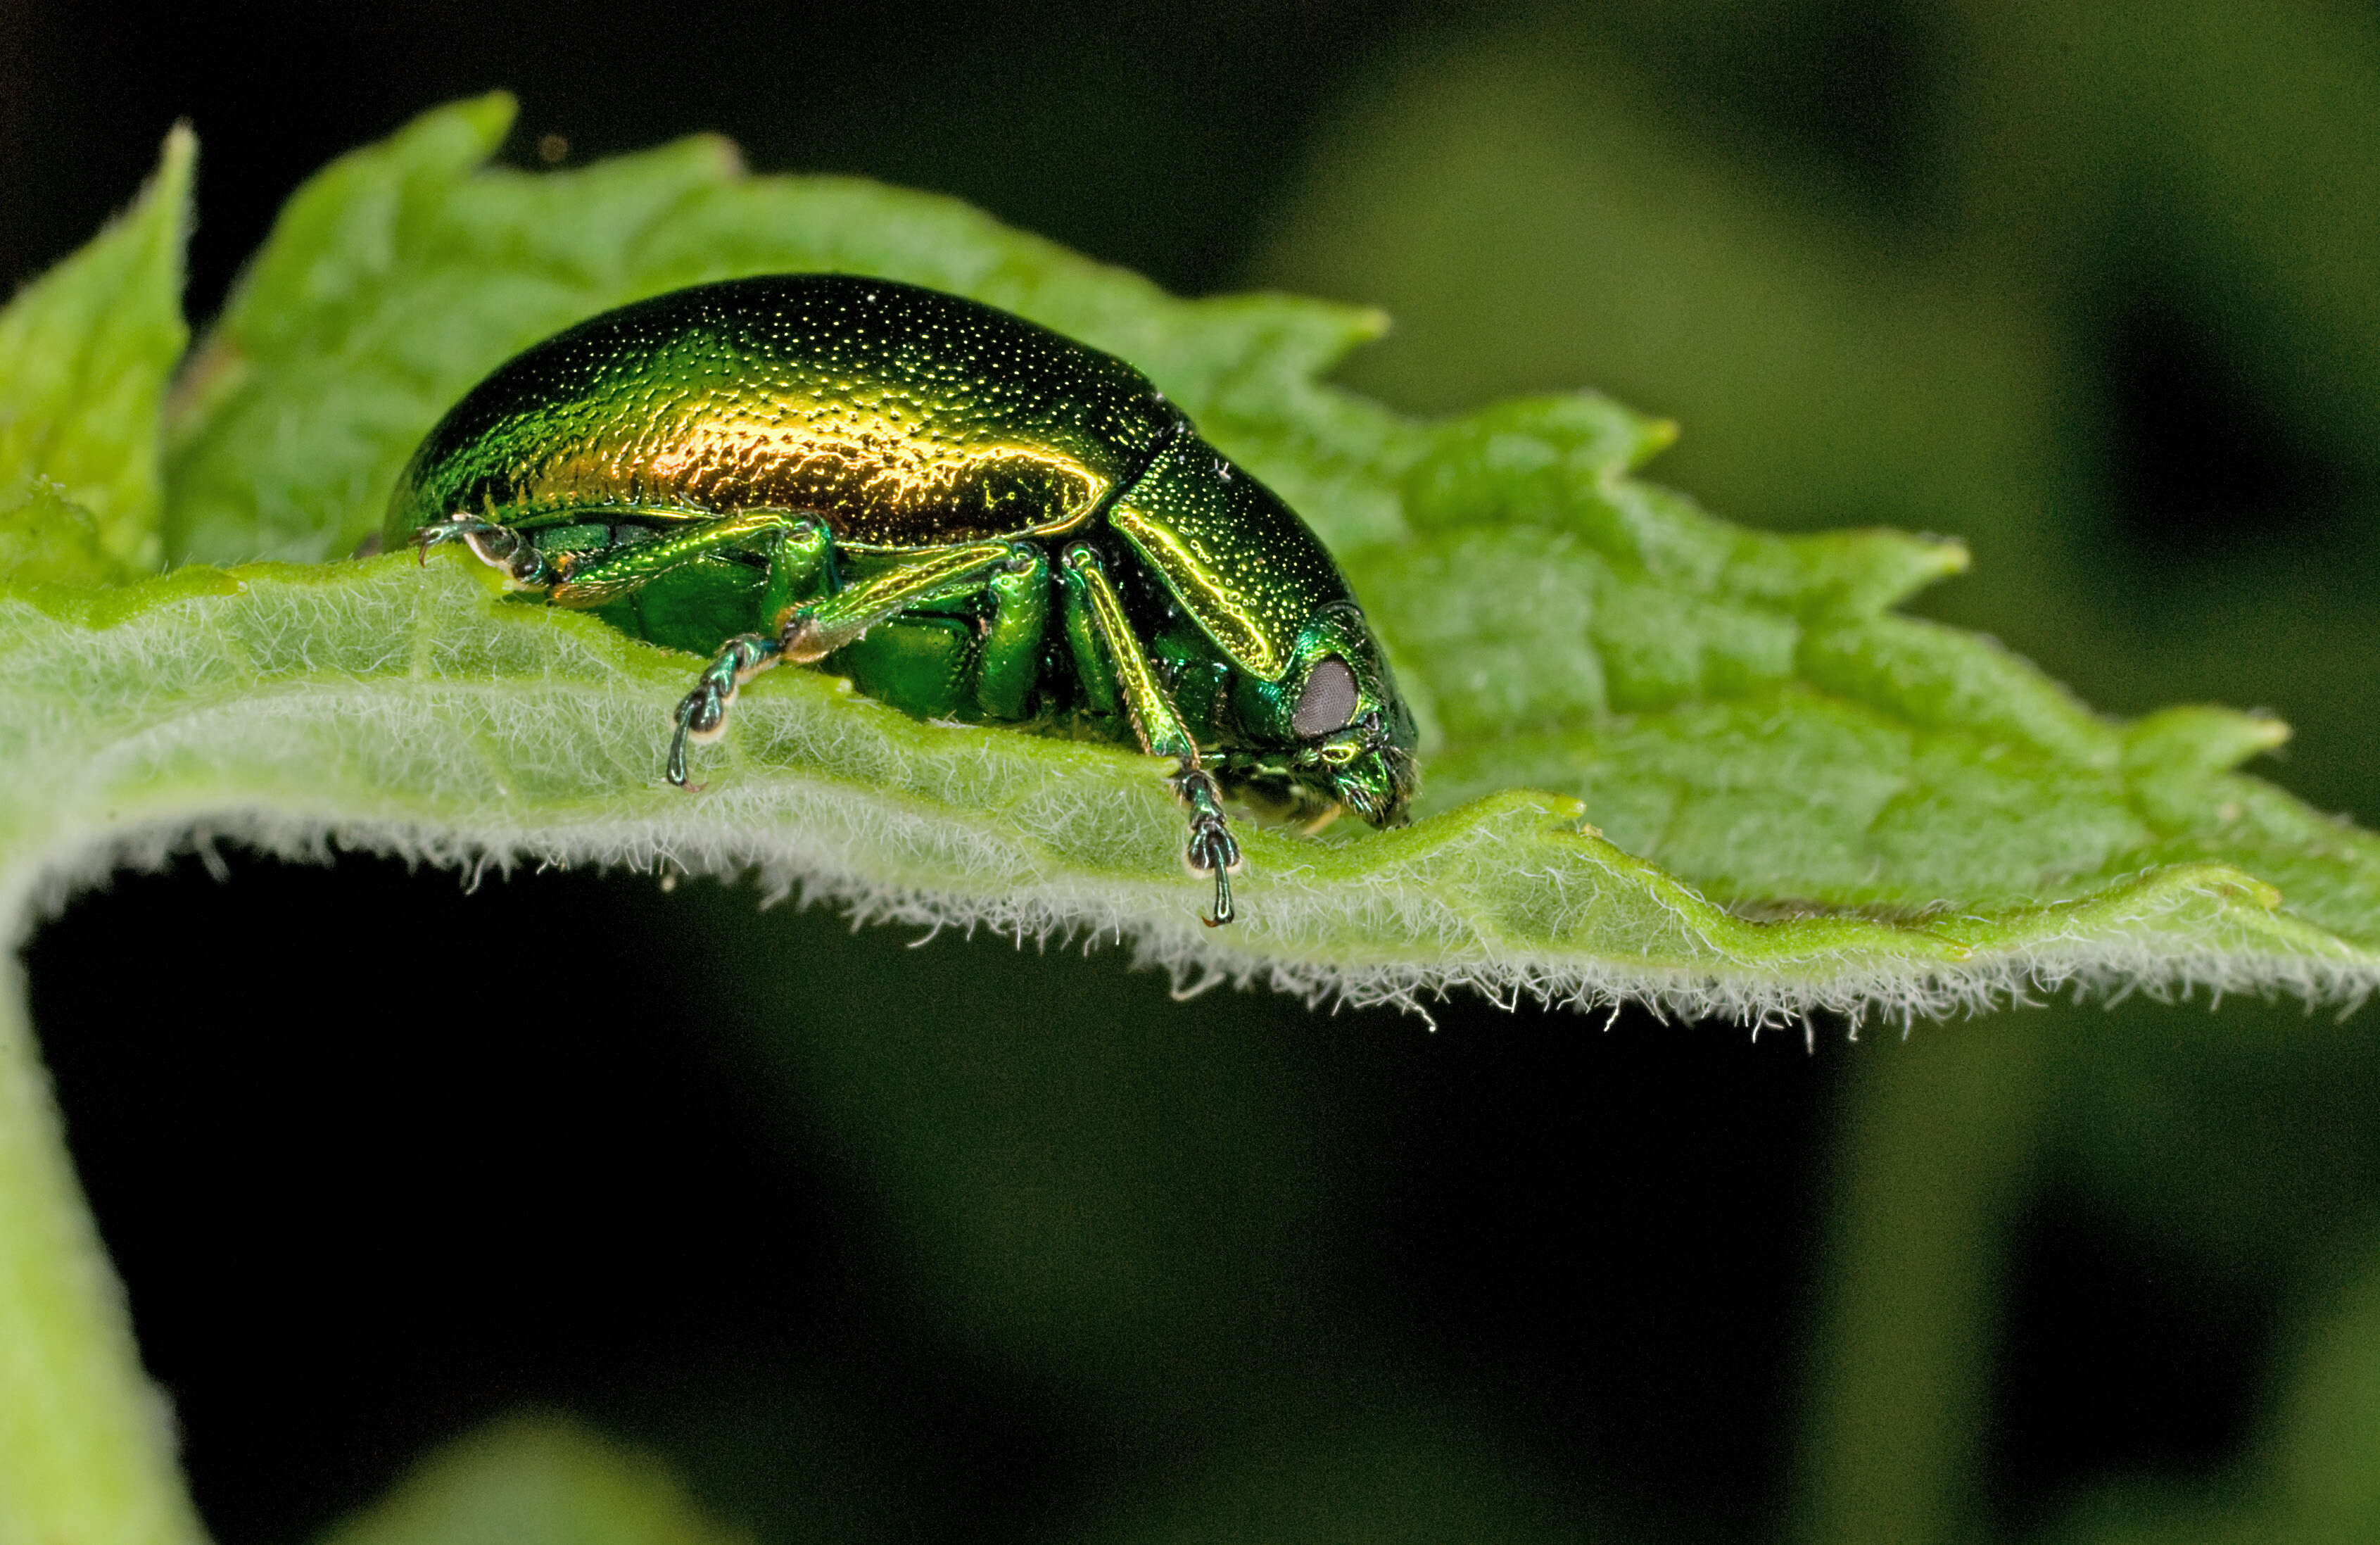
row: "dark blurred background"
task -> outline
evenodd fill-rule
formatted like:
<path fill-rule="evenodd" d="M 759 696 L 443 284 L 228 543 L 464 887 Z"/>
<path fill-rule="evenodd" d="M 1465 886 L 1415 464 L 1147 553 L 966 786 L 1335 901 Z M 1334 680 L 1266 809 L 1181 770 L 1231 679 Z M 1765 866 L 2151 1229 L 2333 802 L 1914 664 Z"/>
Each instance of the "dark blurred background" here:
<path fill-rule="evenodd" d="M 297 870 L 232 856 L 226 882 L 196 862 L 79 900 L 30 948 L 34 1005 L 82 1170 L 217 1537 L 264 1545 L 314 1537 L 449 1438 L 520 1407 L 564 1411 L 667 1459 L 710 1515 L 765 1539 L 1852 1539 L 2308 1538 L 2380 1464 L 2380 1393 L 2353 1381 L 2380 1354 L 2380 1052 L 2369 1027 L 2279 1005 L 2049 1007 L 1852 1040 L 1446 1004 L 1423 1020 L 1220 992 L 1181 1003 L 1123 958 L 862 930 L 718 886 L 544 875 L 480 888 L 365 859 Z M 128 198 L 177 116 L 203 141 L 189 310 L 201 324 L 300 177 L 435 102 L 504 85 L 524 103 L 509 159 L 575 163 L 699 129 L 729 133 L 757 170 L 850 172 L 944 192 L 1188 294 L 1270 285 L 1389 308 L 1399 329 L 1344 378 L 1407 409 L 1450 411 L 1516 391 L 1597 385 L 1685 427 L 1654 474 L 1759 527 L 1887 523 L 1965 536 L 1978 564 L 1919 607 L 1998 634 L 2111 712 L 2199 698 L 2277 710 L 2301 735 L 2267 773 L 2322 807 L 2379 818 L 2380 328 L 2380 12 L 2368 5 L 2111 6 L 1834 0 L 1631 0 L 1588 8 L 1184 3 L 1169 8 L 530 5 L 0 5 L 0 282 L 38 274 Z M 523 992 L 509 952 L 548 940 L 613 962 L 580 993 Z"/>

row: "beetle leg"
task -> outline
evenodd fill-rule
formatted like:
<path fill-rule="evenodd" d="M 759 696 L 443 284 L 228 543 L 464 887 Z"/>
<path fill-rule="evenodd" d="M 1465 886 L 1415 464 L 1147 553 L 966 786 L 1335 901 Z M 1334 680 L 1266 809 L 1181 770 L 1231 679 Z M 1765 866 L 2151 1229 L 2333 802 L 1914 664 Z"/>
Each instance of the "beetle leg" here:
<path fill-rule="evenodd" d="M 1010 558 L 994 570 L 987 586 L 992 604 L 976 669 L 976 697 L 981 712 L 995 722 L 1023 719 L 1040 675 L 1049 604 L 1049 571 L 1047 556 L 1039 544 L 1019 541 Z"/>
<path fill-rule="evenodd" d="M 1062 566 L 1062 630 L 1087 706 L 1096 714 L 1111 717 L 1126 712 L 1118 687 L 1118 673 L 1103 653 L 1084 573 L 1071 565 Z"/>
<path fill-rule="evenodd" d="M 700 675 L 694 689 L 678 704 L 665 773 L 672 785 L 686 786 L 687 742 L 709 743 L 723 734 L 726 714 L 743 683 L 775 663 L 783 651 L 775 638 L 749 633 L 729 640 Z M 763 593 L 763 617 L 782 607 L 793 594 L 811 589 L 825 576 L 831 561 L 831 537 L 822 523 L 809 517 L 789 520 L 783 534 L 771 552 L 769 576 Z"/>
<path fill-rule="evenodd" d="M 1078 543 L 1066 551 L 1063 560 L 1070 602 L 1081 607 L 1112 666 L 1116 686 L 1142 748 L 1150 754 L 1175 757 L 1179 765 L 1173 779 L 1176 795 L 1190 809 L 1190 833 L 1184 858 L 1194 874 L 1212 876 L 1215 888 L 1214 912 L 1201 920 L 1212 927 L 1232 922 L 1234 913 L 1229 876 L 1242 867 L 1242 857 L 1222 811 L 1220 786 L 1201 762 L 1199 751 L 1131 627 L 1122 600 L 1094 550 Z"/>
<path fill-rule="evenodd" d="M 532 541 L 514 528 L 471 517 L 459 515 L 418 529 L 413 537 L 419 561 L 425 563 L 429 548 L 452 541 L 462 541 L 481 562 L 504 573 L 508 589 L 538 589 L 554 578 L 544 555 Z"/>
<path fill-rule="evenodd" d="M 823 567 L 832 541 L 823 525 L 814 517 L 773 509 L 753 509 L 702 523 L 671 537 L 619 548 L 593 561 L 555 575 L 546 598 L 552 604 L 574 609 L 596 608 L 617 601 L 667 572 L 721 553 L 763 549 L 771 552 L 772 578 L 808 566 L 813 569 Z"/>
<path fill-rule="evenodd" d="M 749 633 L 729 640 L 698 679 L 697 687 L 680 702 L 674 716 L 675 727 L 665 770 L 669 782 L 683 788 L 686 784 L 686 745 L 689 740 L 704 744 L 717 739 L 723 732 L 726 714 L 743 683 L 776 662 L 782 651 L 774 639 Z"/>
<path fill-rule="evenodd" d="M 972 543 L 930 550 L 834 595 L 801 604 L 789 610 L 781 623 L 779 639 L 785 659 L 795 663 L 811 663 L 856 640 L 870 628 L 937 592 L 965 588 L 1016 557 L 1020 544 L 1004 541 Z"/>
<path fill-rule="evenodd" d="M 768 577 L 756 614 L 763 626 L 773 627 L 786 608 L 798 600 L 832 590 L 834 578 L 832 535 L 822 519 L 813 517 L 796 518 L 771 552 Z"/>

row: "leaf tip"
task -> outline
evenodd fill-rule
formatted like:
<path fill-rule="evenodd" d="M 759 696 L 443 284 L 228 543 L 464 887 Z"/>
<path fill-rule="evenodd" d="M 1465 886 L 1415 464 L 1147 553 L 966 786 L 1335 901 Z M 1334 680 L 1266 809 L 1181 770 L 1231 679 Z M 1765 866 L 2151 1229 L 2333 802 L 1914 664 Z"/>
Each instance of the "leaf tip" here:
<path fill-rule="evenodd" d="M 384 164 L 456 176 L 486 161 L 500 148 L 518 116 L 518 101 L 512 92 L 500 89 L 473 97 L 444 103 L 421 112 L 387 140 L 348 153 L 320 172 L 292 198 L 292 206 L 301 201 L 315 186 L 330 186 L 334 173 L 354 165 Z"/>
<path fill-rule="evenodd" d="M 2291 726 L 2273 714 L 2205 705 L 2181 705 L 2147 715 L 2130 725 L 2125 731 L 2124 761 L 2131 772 L 2174 771 L 2203 774 L 2228 772 L 2252 756 L 2277 748 L 2291 737 Z"/>
<path fill-rule="evenodd" d="M 1820 570 L 1828 572 L 1832 582 L 1810 586 L 1810 599 L 1821 609 L 1840 615 L 1875 616 L 1935 583 L 1965 572 L 1972 565 L 1971 550 L 1959 539 L 1879 529 L 1862 531 L 1824 533 L 1788 539 L 1819 558 Z"/>
<path fill-rule="evenodd" d="M 511 91 L 498 88 L 474 98 L 462 99 L 444 107 L 431 109 L 425 118 L 449 116 L 477 130 L 492 151 L 509 131 L 518 114 L 518 100 Z"/>
<path fill-rule="evenodd" d="M 695 142 L 710 160 L 711 173 L 721 182 L 741 181 L 749 175 L 749 165 L 742 147 L 736 140 L 723 134 L 709 133 L 694 137 Z"/>
<path fill-rule="evenodd" d="M 197 155 L 198 139 L 191 122 L 186 118 L 176 121 L 162 144 L 159 168 L 152 180 L 152 185 L 176 194 L 187 192 Z"/>
<path fill-rule="evenodd" d="M 191 193 L 198 142 L 192 125 L 186 119 L 176 121 L 161 143 L 158 164 L 128 205 L 104 228 L 87 251 L 117 232 L 146 232 L 140 239 L 164 245 L 167 249 L 162 256 L 178 281 L 183 258 L 182 246 L 191 224 Z"/>
<path fill-rule="evenodd" d="M 1676 444 L 1682 432 L 1680 423 L 1671 418 L 1641 420 L 1635 445 L 1631 450 L 1627 465 L 1629 470 L 1636 469 Z"/>

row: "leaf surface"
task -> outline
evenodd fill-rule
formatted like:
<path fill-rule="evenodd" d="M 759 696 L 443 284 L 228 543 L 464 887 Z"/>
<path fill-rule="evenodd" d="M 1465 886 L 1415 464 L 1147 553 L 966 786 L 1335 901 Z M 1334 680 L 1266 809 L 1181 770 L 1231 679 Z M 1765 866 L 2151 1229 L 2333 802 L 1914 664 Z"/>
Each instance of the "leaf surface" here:
<path fill-rule="evenodd" d="M 488 168 L 511 107 L 494 97 L 442 110 L 333 165 L 300 190 L 178 383 L 169 409 L 164 578 L 109 590 L 30 587 L 0 610 L 0 740 L 18 828 L 59 869 L 220 830 L 284 848 L 341 842 L 461 860 L 747 868 L 910 921 L 1122 936 L 1192 979 L 1260 979 L 1317 995 L 1408 1001 L 1451 986 L 1747 1016 L 1940 1010 L 2046 980 L 2282 987 L 2315 997 L 2362 994 L 2380 964 L 2380 845 L 2233 768 L 2287 733 L 2274 721 L 2204 707 L 2112 723 L 1989 640 L 1892 613 L 1896 602 L 1965 564 L 1958 544 L 1876 530 L 1779 537 L 1730 526 L 1634 474 L 1673 432 L 1594 395 L 1517 400 L 1438 424 L 1402 419 L 1318 379 L 1381 325 L 1374 314 L 1275 296 L 1184 301 L 938 199 L 843 179 L 747 177 L 724 144 L 702 139 L 564 174 Z M 691 797 L 660 781 L 667 718 L 694 663 L 578 616 L 506 600 L 465 559 L 343 561 L 378 519 L 402 460 L 447 405 L 516 349 L 596 310 L 703 279 L 793 269 L 868 272 L 975 296 L 1124 356 L 1145 369 L 1219 444 L 1287 495 L 1341 555 L 1412 692 L 1427 735 L 1421 819 L 1400 833 L 1250 831 L 1242 923 L 1205 931 L 1160 765 L 1107 747 L 910 721 L 813 672 L 777 671 L 752 685 Z"/>

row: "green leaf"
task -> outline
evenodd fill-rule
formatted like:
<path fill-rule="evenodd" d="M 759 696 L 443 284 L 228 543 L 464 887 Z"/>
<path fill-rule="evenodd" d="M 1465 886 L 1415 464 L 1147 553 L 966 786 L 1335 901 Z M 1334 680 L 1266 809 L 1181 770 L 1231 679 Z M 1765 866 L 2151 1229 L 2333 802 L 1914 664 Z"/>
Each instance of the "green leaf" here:
<path fill-rule="evenodd" d="M 1958 544 L 1876 530 L 1783 537 L 1735 529 L 1632 474 L 1671 431 L 1591 395 L 1523 400 L 1438 425 L 1403 420 L 1317 379 L 1381 325 L 1376 315 L 1273 296 L 1184 302 L 941 200 L 837 178 L 747 178 L 721 142 L 702 139 L 560 175 L 482 167 L 509 124 L 510 103 L 492 97 L 440 111 L 330 167 L 298 194 L 175 394 L 165 532 L 177 559 L 322 565 L 186 569 L 114 592 L 35 591 L 0 608 L 0 724 L 16 822 L 55 869 L 220 830 L 284 849 L 346 844 L 462 861 L 742 869 L 913 922 L 1121 935 L 1189 979 L 1263 979 L 1316 996 L 1408 1002 L 1451 987 L 1743 1016 L 1937 1011 L 2048 981 L 2286 988 L 2315 997 L 2361 994 L 2380 968 L 2380 845 L 2231 768 L 2285 733 L 2273 722 L 2206 708 L 2111 723 L 1989 641 L 1888 611 L 1966 560 Z M 1346 563 L 1411 687 L 1427 733 L 1422 820 L 1400 833 L 1248 831 L 1244 922 L 1204 931 L 1160 765 L 1110 748 L 907 720 L 814 673 L 780 671 L 754 684 L 690 797 L 660 783 L 666 719 L 693 663 L 577 616 L 506 600 L 468 560 L 334 562 L 372 529 L 412 444 L 468 385 L 518 347 L 594 310 L 705 278 L 802 268 L 875 273 L 976 296 L 1130 358 L 1312 520 Z"/>
<path fill-rule="evenodd" d="M 131 211 L 0 310 L 0 585 L 27 602 L 98 614 L 104 586 L 159 560 L 159 401 L 186 339 L 179 296 L 194 139 L 180 128 L 166 140 L 161 169 Z M 141 1370 L 114 1278 L 80 1197 L 23 1010 L 21 977 L 0 983 L 0 1538 L 191 1545 L 204 1533 L 181 1487 L 161 1397 Z M 41 795 L 0 808 L 0 910 L 21 934 L 42 867 Z M 0 754 L 17 767 L 42 730 L 20 719 L 0 726 Z"/>
<path fill-rule="evenodd" d="M 179 126 L 166 140 L 160 170 L 131 208 L 86 247 L 23 291 L 0 314 L 0 576 L 55 582 L 100 582 L 160 563 L 161 473 L 157 427 L 160 398 L 188 338 L 179 306 L 195 138 Z M 79 506 L 79 521 L 64 507 Z"/>
<path fill-rule="evenodd" d="M 205 1533 L 181 1485 L 165 1401 L 143 1372 L 125 1310 L 123 1294 L 80 1193 L 24 1004 L 24 979 L 12 958 L 0 979 L 0 1539 L 93 1541 L 93 1545 L 205 1545 Z M 0 876 L 12 888 L 7 906 L 21 917 L 30 873 L 21 863 Z"/>
<path fill-rule="evenodd" d="M 516 1417 L 503 1420 L 431 1455 L 380 1502 L 326 1535 L 324 1545 L 735 1545 L 747 1537 L 701 1518 L 675 1479 L 656 1463 L 559 1417 Z"/>
<path fill-rule="evenodd" d="M 0 576 L 13 586 L 102 586 L 124 578 L 124 567 L 106 549 L 98 521 L 87 508 L 70 500 L 59 484 L 38 475 L 27 475 L 11 486 L 0 486 Z"/>

